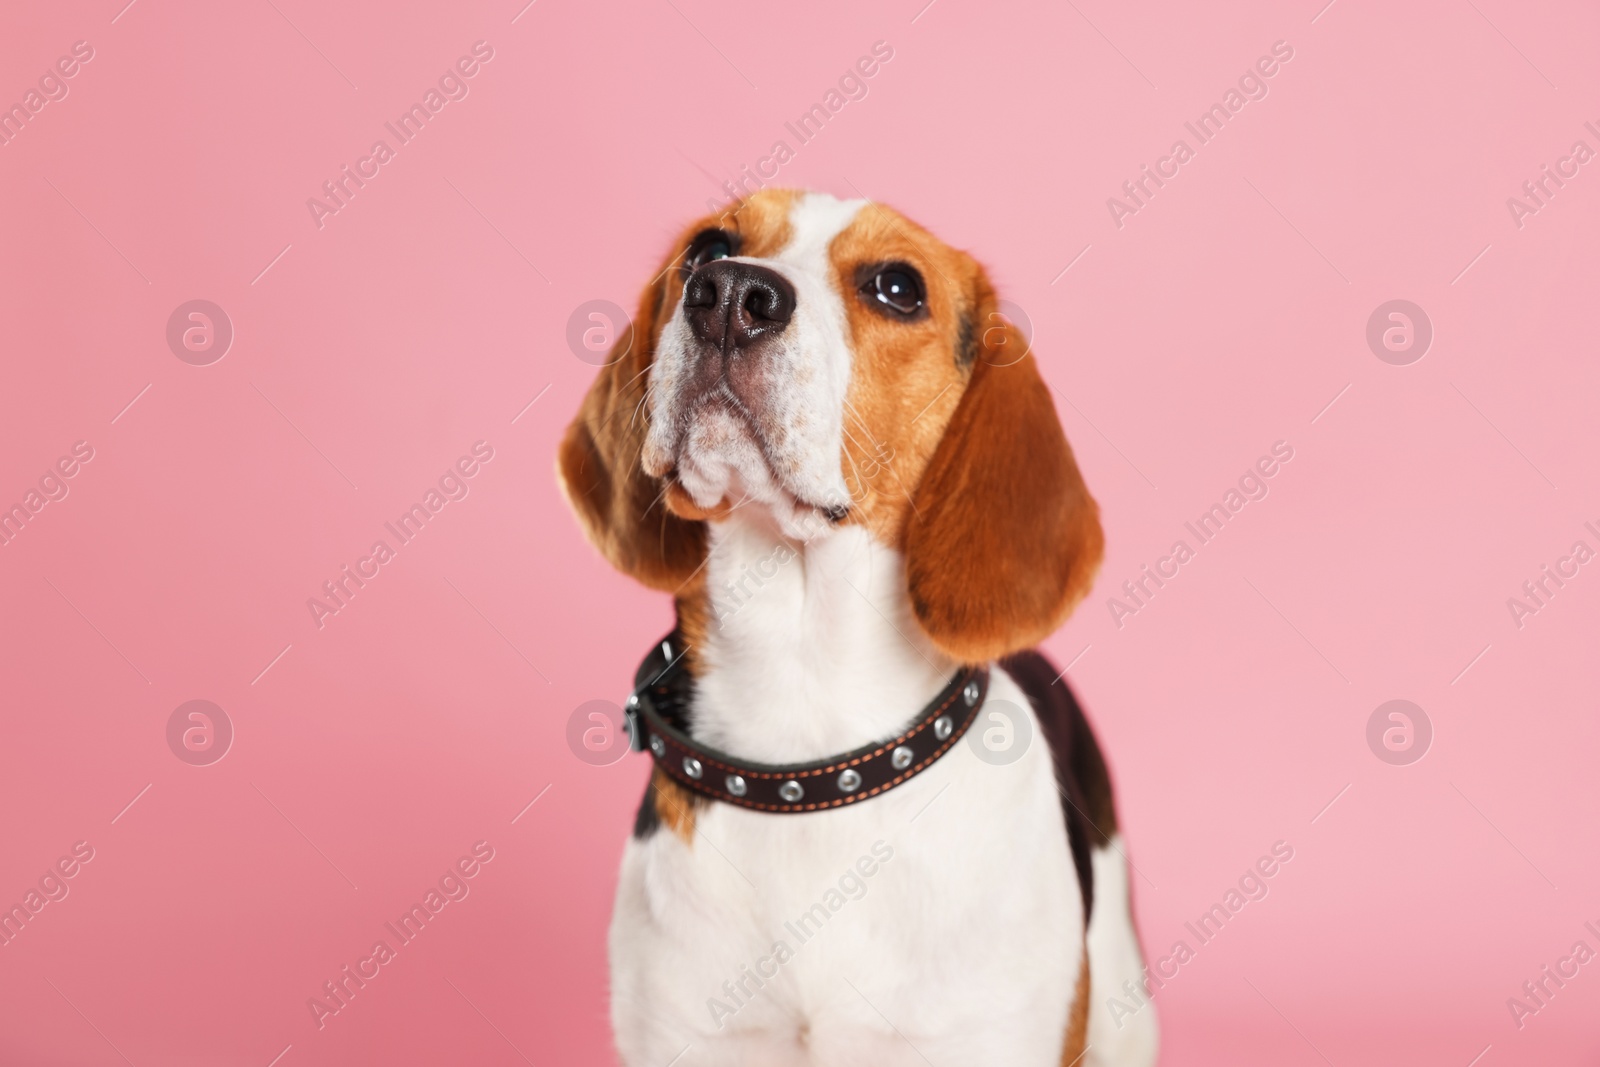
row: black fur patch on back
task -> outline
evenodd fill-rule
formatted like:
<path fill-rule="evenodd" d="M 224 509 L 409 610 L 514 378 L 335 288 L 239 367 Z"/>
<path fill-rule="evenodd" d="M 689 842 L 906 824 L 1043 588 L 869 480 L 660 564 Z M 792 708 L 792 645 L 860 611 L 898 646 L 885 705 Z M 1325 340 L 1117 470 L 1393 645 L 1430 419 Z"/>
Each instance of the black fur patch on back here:
<path fill-rule="evenodd" d="M 1076 698 L 1053 664 L 1039 652 L 1031 649 L 999 660 L 999 664 L 1026 694 L 1034 710 L 1051 751 L 1073 858 L 1080 882 L 1086 926 L 1093 907 L 1094 889 L 1090 848 L 1105 848 L 1117 828 L 1109 775 L 1101 751 Z"/>
<path fill-rule="evenodd" d="M 653 777 L 647 783 L 636 816 L 632 834 L 635 839 L 643 840 L 654 834 L 660 826 L 660 820 L 656 805 L 655 785 Z"/>

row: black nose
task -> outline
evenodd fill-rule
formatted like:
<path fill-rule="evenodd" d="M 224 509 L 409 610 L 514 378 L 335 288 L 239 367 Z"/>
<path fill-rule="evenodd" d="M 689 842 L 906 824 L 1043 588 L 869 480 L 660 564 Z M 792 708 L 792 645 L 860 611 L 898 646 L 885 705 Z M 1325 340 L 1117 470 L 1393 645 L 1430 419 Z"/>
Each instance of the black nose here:
<path fill-rule="evenodd" d="M 755 264 L 728 260 L 717 260 L 698 268 L 686 283 L 683 300 L 687 320 L 696 338 L 723 351 L 748 348 L 760 339 L 781 334 L 788 324 L 795 308 L 796 296 L 793 286 L 775 271 Z"/>

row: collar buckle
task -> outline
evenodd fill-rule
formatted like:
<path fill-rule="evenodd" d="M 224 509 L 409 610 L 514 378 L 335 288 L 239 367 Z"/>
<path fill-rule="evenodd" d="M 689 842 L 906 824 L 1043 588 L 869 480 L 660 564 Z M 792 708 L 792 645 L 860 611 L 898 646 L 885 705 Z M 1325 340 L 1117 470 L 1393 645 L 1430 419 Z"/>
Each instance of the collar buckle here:
<path fill-rule="evenodd" d="M 640 694 L 636 693 L 630 695 L 623 710 L 625 725 L 628 731 L 630 750 L 634 752 L 643 752 L 646 748 L 644 737 L 644 728 L 641 719 L 640 705 L 641 699 Z"/>

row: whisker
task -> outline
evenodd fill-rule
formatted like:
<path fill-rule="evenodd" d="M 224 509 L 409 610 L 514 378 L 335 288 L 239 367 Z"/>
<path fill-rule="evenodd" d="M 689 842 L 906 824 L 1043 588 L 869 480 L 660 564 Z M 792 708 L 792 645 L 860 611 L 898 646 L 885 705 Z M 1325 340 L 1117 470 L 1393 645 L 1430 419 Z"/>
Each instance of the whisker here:
<path fill-rule="evenodd" d="M 629 423 L 630 427 L 636 424 L 640 412 L 650 398 L 651 390 L 649 386 L 642 393 L 639 401 L 634 407 L 632 416 L 630 418 Z"/>
<path fill-rule="evenodd" d="M 852 402 L 846 399 L 843 404 L 843 410 L 860 424 L 864 432 L 870 436 L 870 431 L 864 419 L 857 410 Z"/>
<path fill-rule="evenodd" d="M 618 392 L 626 392 L 636 382 L 650 370 L 652 365 L 650 362 L 646 362 L 640 371 L 620 387 Z"/>
<path fill-rule="evenodd" d="M 873 445 L 875 449 L 883 448 L 883 442 L 879 441 L 872 432 L 870 428 L 851 403 L 845 401 L 844 409 L 857 423 L 863 434 Z"/>
<path fill-rule="evenodd" d="M 865 453 L 869 453 L 871 451 L 847 429 L 841 428 L 845 436 L 860 449 Z M 873 442 L 874 446 L 877 447 L 877 442 Z"/>
<path fill-rule="evenodd" d="M 845 457 L 852 469 L 857 485 L 864 493 L 866 489 L 866 483 L 857 464 L 849 450 L 845 450 Z M 856 492 L 851 489 L 847 479 L 846 487 L 852 507 L 859 501 Z"/>
<path fill-rule="evenodd" d="M 645 510 L 646 515 L 658 506 L 670 489 L 672 484 L 669 480 L 663 479 L 663 487 L 661 491 L 657 496 Z M 663 527 L 664 525 L 667 512 L 663 508 Z"/>
<path fill-rule="evenodd" d="M 864 445 L 852 434 L 847 430 L 843 431 L 845 437 L 850 443 L 855 445 L 857 449 L 863 452 L 864 456 L 870 454 L 870 450 Z M 849 454 L 847 449 L 847 455 Z"/>

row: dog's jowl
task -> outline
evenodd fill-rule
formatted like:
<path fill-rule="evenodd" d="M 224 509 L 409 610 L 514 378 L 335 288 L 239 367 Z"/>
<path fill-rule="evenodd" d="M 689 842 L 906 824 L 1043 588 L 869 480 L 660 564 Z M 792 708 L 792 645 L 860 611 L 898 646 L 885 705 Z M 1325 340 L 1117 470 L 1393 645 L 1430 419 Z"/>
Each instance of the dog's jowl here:
<path fill-rule="evenodd" d="M 1143 973 L 1106 763 L 1065 678 L 1033 647 L 1058 627 L 1090 587 L 1102 554 L 1101 526 L 1026 338 L 997 313 L 998 297 L 978 263 L 888 207 L 816 194 L 763 190 L 733 208 L 685 227 L 560 445 L 559 478 L 587 536 L 614 567 L 675 599 L 678 626 L 644 656 L 626 711 L 654 771 L 625 853 L 610 935 L 613 1028 L 623 1061 L 635 1067 L 734 1065 L 1150 1065 L 1157 1051 L 1154 1009 L 1118 1025 L 1091 1005 Z M 993 700 L 1026 710 L 1031 743 L 1016 759 L 988 760 L 963 740 Z"/>

